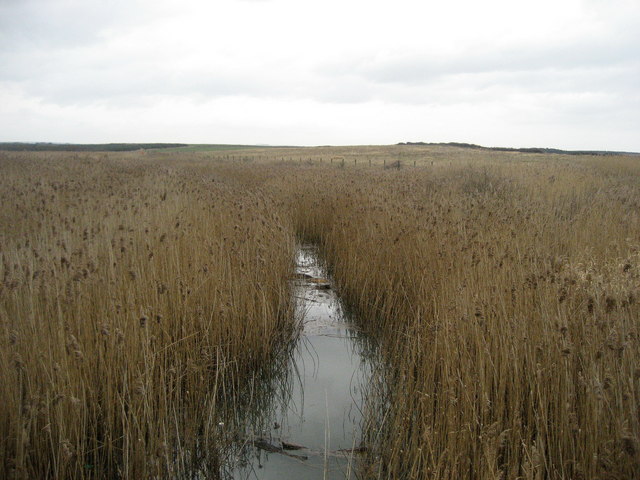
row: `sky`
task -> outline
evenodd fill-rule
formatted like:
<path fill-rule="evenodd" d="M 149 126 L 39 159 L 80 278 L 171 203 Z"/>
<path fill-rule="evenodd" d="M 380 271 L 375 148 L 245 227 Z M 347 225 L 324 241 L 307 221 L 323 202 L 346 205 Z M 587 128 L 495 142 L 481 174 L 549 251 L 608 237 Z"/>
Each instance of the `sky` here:
<path fill-rule="evenodd" d="M 83 143 L 124 142 L 166 142 L 294 145 L 391 144 L 406 141 L 442 142 L 457 141 L 493 146 L 640 151 L 640 0 L 384 0 L 0 0 L 0 141 L 41 141 Z"/>

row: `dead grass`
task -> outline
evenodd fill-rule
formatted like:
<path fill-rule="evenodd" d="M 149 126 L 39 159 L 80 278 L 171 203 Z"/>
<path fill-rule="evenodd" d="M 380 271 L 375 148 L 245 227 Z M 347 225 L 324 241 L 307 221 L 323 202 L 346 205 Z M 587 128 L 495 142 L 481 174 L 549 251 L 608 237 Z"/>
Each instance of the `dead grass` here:
<path fill-rule="evenodd" d="M 441 168 L 378 170 L 299 169 L 273 188 L 288 201 L 300 235 L 320 244 L 342 294 L 372 336 L 380 340 L 387 370 L 383 395 L 370 397 L 368 439 L 372 446 L 369 475 L 375 478 L 558 478 L 637 478 L 640 474 L 639 426 L 640 207 L 640 166 L 636 158 L 599 159 L 527 157 L 495 160 L 477 158 L 472 164 L 454 160 Z"/>
<path fill-rule="evenodd" d="M 382 367 L 367 402 L 366 441 L 370 447 L 364 475 L 373 478 L 631 479 L 640 477 L 640 165 L 636 157 L 577 157 L 473 151 L 438 146 L 246 150 L 235 160 L 215 152 L 181 154 L 177 160 L 166 153 L 96 157 L 2 156 L 2 258 L 0 382 L 3 476 L 33 477 L 172 476 L 201 461 L 194 439 L 205 438 L 209 452 L 219 439 L 215 430 L 227 389 L 239 390 L 251 369 L 267 359 L 290 329 L 287 279 L 292 270 L 292 234 L 319 245 L 342 296 L 379 347 Z M 403 161 L 402 169 L 382 169 L 384 162 Z M 344 168 L 329 161 L 344 156 Z M 208 472 L 218 469 L 214 455 Z"/>
<path fill-rule="evenodd" d="M 218 452 L 224 434 L 218 424 L 232 405 L 232 393 L 246 374 L 269 360 L 292 330 L 288 282 L 293 262 L 293 235 L 268 200 L 229 185 L 209 170 L 182 163 L 146 160 L 130 155 L 2 154 L 0 190 L 3 205 L 0 222 L 2 261 L 0 268 L 0 399 L 0 475 L 4 478 L 136 478 L 177 476 L 198 470 L 217 476 Z"/>

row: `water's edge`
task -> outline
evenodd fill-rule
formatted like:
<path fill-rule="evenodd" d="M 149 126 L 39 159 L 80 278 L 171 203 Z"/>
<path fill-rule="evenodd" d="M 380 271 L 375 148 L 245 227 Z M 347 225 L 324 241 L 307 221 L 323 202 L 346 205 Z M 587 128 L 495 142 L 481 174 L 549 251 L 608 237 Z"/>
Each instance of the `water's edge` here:
<path fill-rule="evenodd" d="M 342 306 L 318 257 L 317 250 L 311 246 L 301 246 L 297 252 L 293 293 L 301 329 L 299 339 L 286 371 L 279 373 L 278 388 L 271 389 L 269 401 L 260 403 L 262 411 L 247 414 L 247 420 L 238 434 L 239 447 L 230 462 L 229 477 L 237 480 L 294 478 L 299 479 L 336 479 L 355 478 L 354 470 L 362 449 L 361 433 L 363 395 L 370 376 L 370 368 L 359 351 L 356 326 L 346 319 Z"/>

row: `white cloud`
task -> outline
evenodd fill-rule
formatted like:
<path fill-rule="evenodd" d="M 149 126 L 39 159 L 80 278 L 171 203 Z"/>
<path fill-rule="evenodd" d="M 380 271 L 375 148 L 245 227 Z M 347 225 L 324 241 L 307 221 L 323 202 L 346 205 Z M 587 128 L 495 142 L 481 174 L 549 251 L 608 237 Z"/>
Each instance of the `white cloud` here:
<path fill-rule="evenodd" d="M 498 145 L 532 145 L 639 150 L 637 108 L 640 103 L 640 43 L 638 2 L 627 0 L 541 0 L 533 2 L 455 0 L 448 2 L 332 0 L 316 3 L 287 0 L 149 1 L 0 0 L 0 140 L 113 141 L 135 140 L 306 144 L 395 142 L 403 140 L 464 141 Z"/>

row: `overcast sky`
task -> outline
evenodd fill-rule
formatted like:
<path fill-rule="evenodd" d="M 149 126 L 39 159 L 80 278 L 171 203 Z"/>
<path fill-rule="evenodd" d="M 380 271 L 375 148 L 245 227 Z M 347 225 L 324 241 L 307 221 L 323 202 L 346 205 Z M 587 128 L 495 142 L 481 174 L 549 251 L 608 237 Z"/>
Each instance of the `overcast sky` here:
<path fill-rule="evenodd" d="M 328 144 L 386 144 L 404 141 L 460 141 L 492 146 L 545 146 L 562 148 L 640 151 L 640 0 L 441 0 L 435 1 L 281 0 L 0 0 L 0 141 L 109 142 L 163 142 L 321 145 Z"/>

